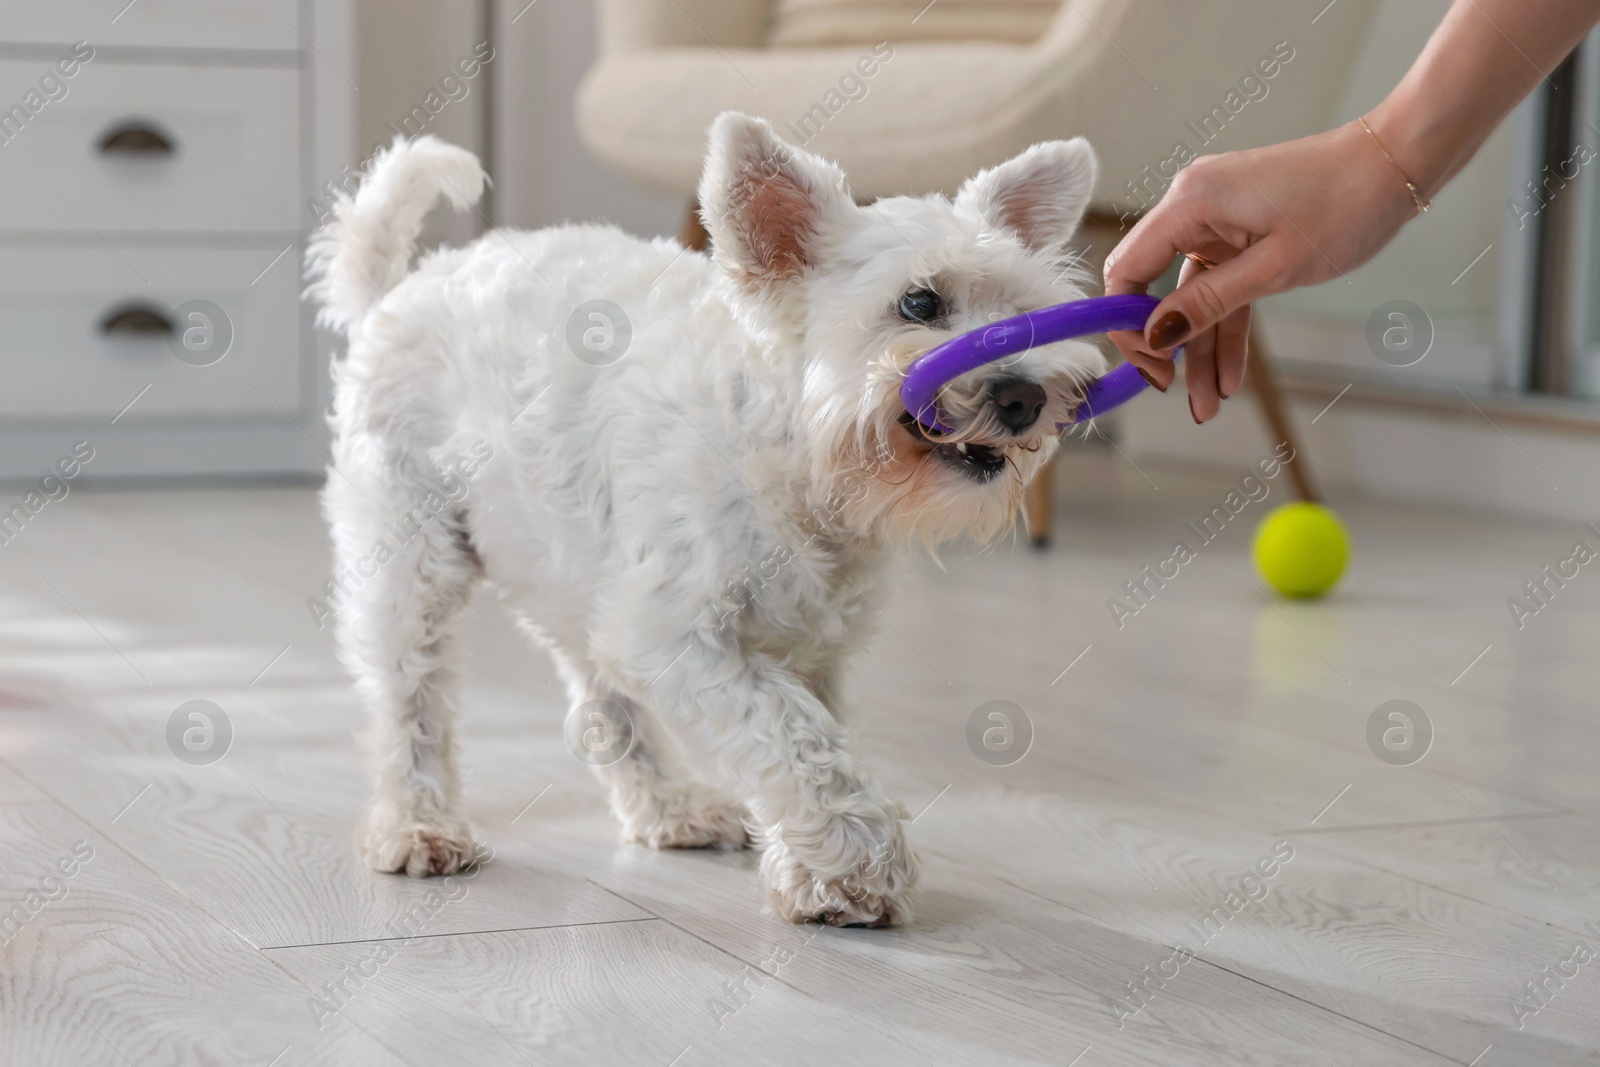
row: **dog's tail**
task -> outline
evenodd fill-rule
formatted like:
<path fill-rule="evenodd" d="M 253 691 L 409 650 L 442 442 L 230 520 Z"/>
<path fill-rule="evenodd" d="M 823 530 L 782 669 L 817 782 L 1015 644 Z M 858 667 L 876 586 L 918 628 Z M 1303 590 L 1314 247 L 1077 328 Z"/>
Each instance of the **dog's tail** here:
<path fill-rule="evenodd" d="M 425 216 L 441 194 L 461 211 L 478 201 L 487 178 L 474 154 L 428 135 L 409 141 L 400 138 L 373 158 L 354 196 L 338 195 L 331 216 L 311 238 L 306 257 L 307 297 L 322 302 L 319 322 L 345 331 L 362 320 L 369 309 L 406 275 Z"/>

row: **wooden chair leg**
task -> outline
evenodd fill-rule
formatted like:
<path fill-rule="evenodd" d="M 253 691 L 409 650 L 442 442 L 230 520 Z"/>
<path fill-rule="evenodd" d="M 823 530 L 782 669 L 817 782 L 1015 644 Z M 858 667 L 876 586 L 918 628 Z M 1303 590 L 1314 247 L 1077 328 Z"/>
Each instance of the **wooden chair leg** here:
<path fill-rule="evenodd" d="M 710 238 L 701 221 L 697 199 L 690 199 L 685 217 L 680 227 L 679 238 L 681 244 L 692 251 L 703 251 L 709 248 Z"/>
<path fill-rule="evenodd" d="M 1253 320 L 1249 340 L 1249 358 L 1246 381 L 1256 396 L 1271 435 L 1274 447 L 1286 442 L 1292 450 L 1293 459 L 1286 465 L 1297 495 L 1302 501 L 1319 502 L 1320 497 L 1309 469 L 1308 459 L 1301 440 L 1288 414 L 1277 380 L 1272 358 L 1262 340 L 1257 320 Z"/>
<path fill-rule="evenodd" d="M 1053 514 L 1053 483 L 1056 458 L 1052 458 L 1038 473 L 1025 491 L 1024 514 L 1027 533 L 1032 545 L 1040 549 L 1047 547 L 1050 539 Z"/>

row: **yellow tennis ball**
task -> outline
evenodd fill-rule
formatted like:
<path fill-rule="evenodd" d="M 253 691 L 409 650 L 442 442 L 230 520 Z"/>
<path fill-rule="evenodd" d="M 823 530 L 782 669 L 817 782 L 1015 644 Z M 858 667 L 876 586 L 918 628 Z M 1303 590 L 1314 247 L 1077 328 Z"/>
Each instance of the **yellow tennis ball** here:
<path fill-rule="evenodd" d="M 1341 577 L 1349 557 L 1349 535 L 1344 525 L 1330 509 L 1314 503 L 1296 502 L 1279 506 L 1265 517 L 1256 531 L 1253 546 L 1253 558 L 1260 573 L 1275 589 L 1286 596 L 1304 598 L 1321 596 L 1330 590 Z"/>

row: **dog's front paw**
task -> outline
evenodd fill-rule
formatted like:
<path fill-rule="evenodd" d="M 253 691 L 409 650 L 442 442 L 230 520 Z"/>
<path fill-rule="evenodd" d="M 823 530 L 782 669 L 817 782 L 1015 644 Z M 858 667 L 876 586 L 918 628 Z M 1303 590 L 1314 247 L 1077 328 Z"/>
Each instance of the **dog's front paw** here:
<path fill-rule="evenodd" d="M 910 923 L 912 914 L 910 894 L 918 873 L 919 863 L 904 834 L 897 804 L 883 814 L 881 821 L 835 816 L 825 819 L 821 833 L 798 834 L 782 831 L 772 837 L 763 856 L 762 873 L 773 909 L 792 924 L 816 920 L 835 926 L 880 927 Z M 812 863 L 802 856 L 796 839 L 805 839 Z"/>
<path fill-rule="evenodd" d="M 424 820 L 372 815 L 362 824 L 357 833 L 357 850 L 363 861 L 375 870 L 386 873 L 403 872 L 416 878 L 450 874 L 479 861 L 480 847 L 467 820 L 454 817 L 432 817 Z"/>

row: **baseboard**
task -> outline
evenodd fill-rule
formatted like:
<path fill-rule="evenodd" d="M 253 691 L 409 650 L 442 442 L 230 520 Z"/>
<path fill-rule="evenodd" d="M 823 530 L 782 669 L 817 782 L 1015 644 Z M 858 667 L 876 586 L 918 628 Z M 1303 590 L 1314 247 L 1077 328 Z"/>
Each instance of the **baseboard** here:
<path fill-rule="evenodd" d="M 1401 391 L 1366 385 L 1344 391 L 1330 379 L 1285 375 L 1284 387 L 1312 474 L 1331 498 L 1350 492 L 1515 514 L 1587 521 L 1600 515 L 1600 416 L 1592 416 L 1586 406 L 1465 394 L 1439 389 Z M 1254 394 L 1248 390 L 1225 402 L 1221 416 L 1202 427 L 1194 425 L 1180 384 L 1165 396 L 1151 393 L 1118 412 L 1114 429 L 1131 460 L 1199 462 L 1240 473 L 1273 449 Z"/>

